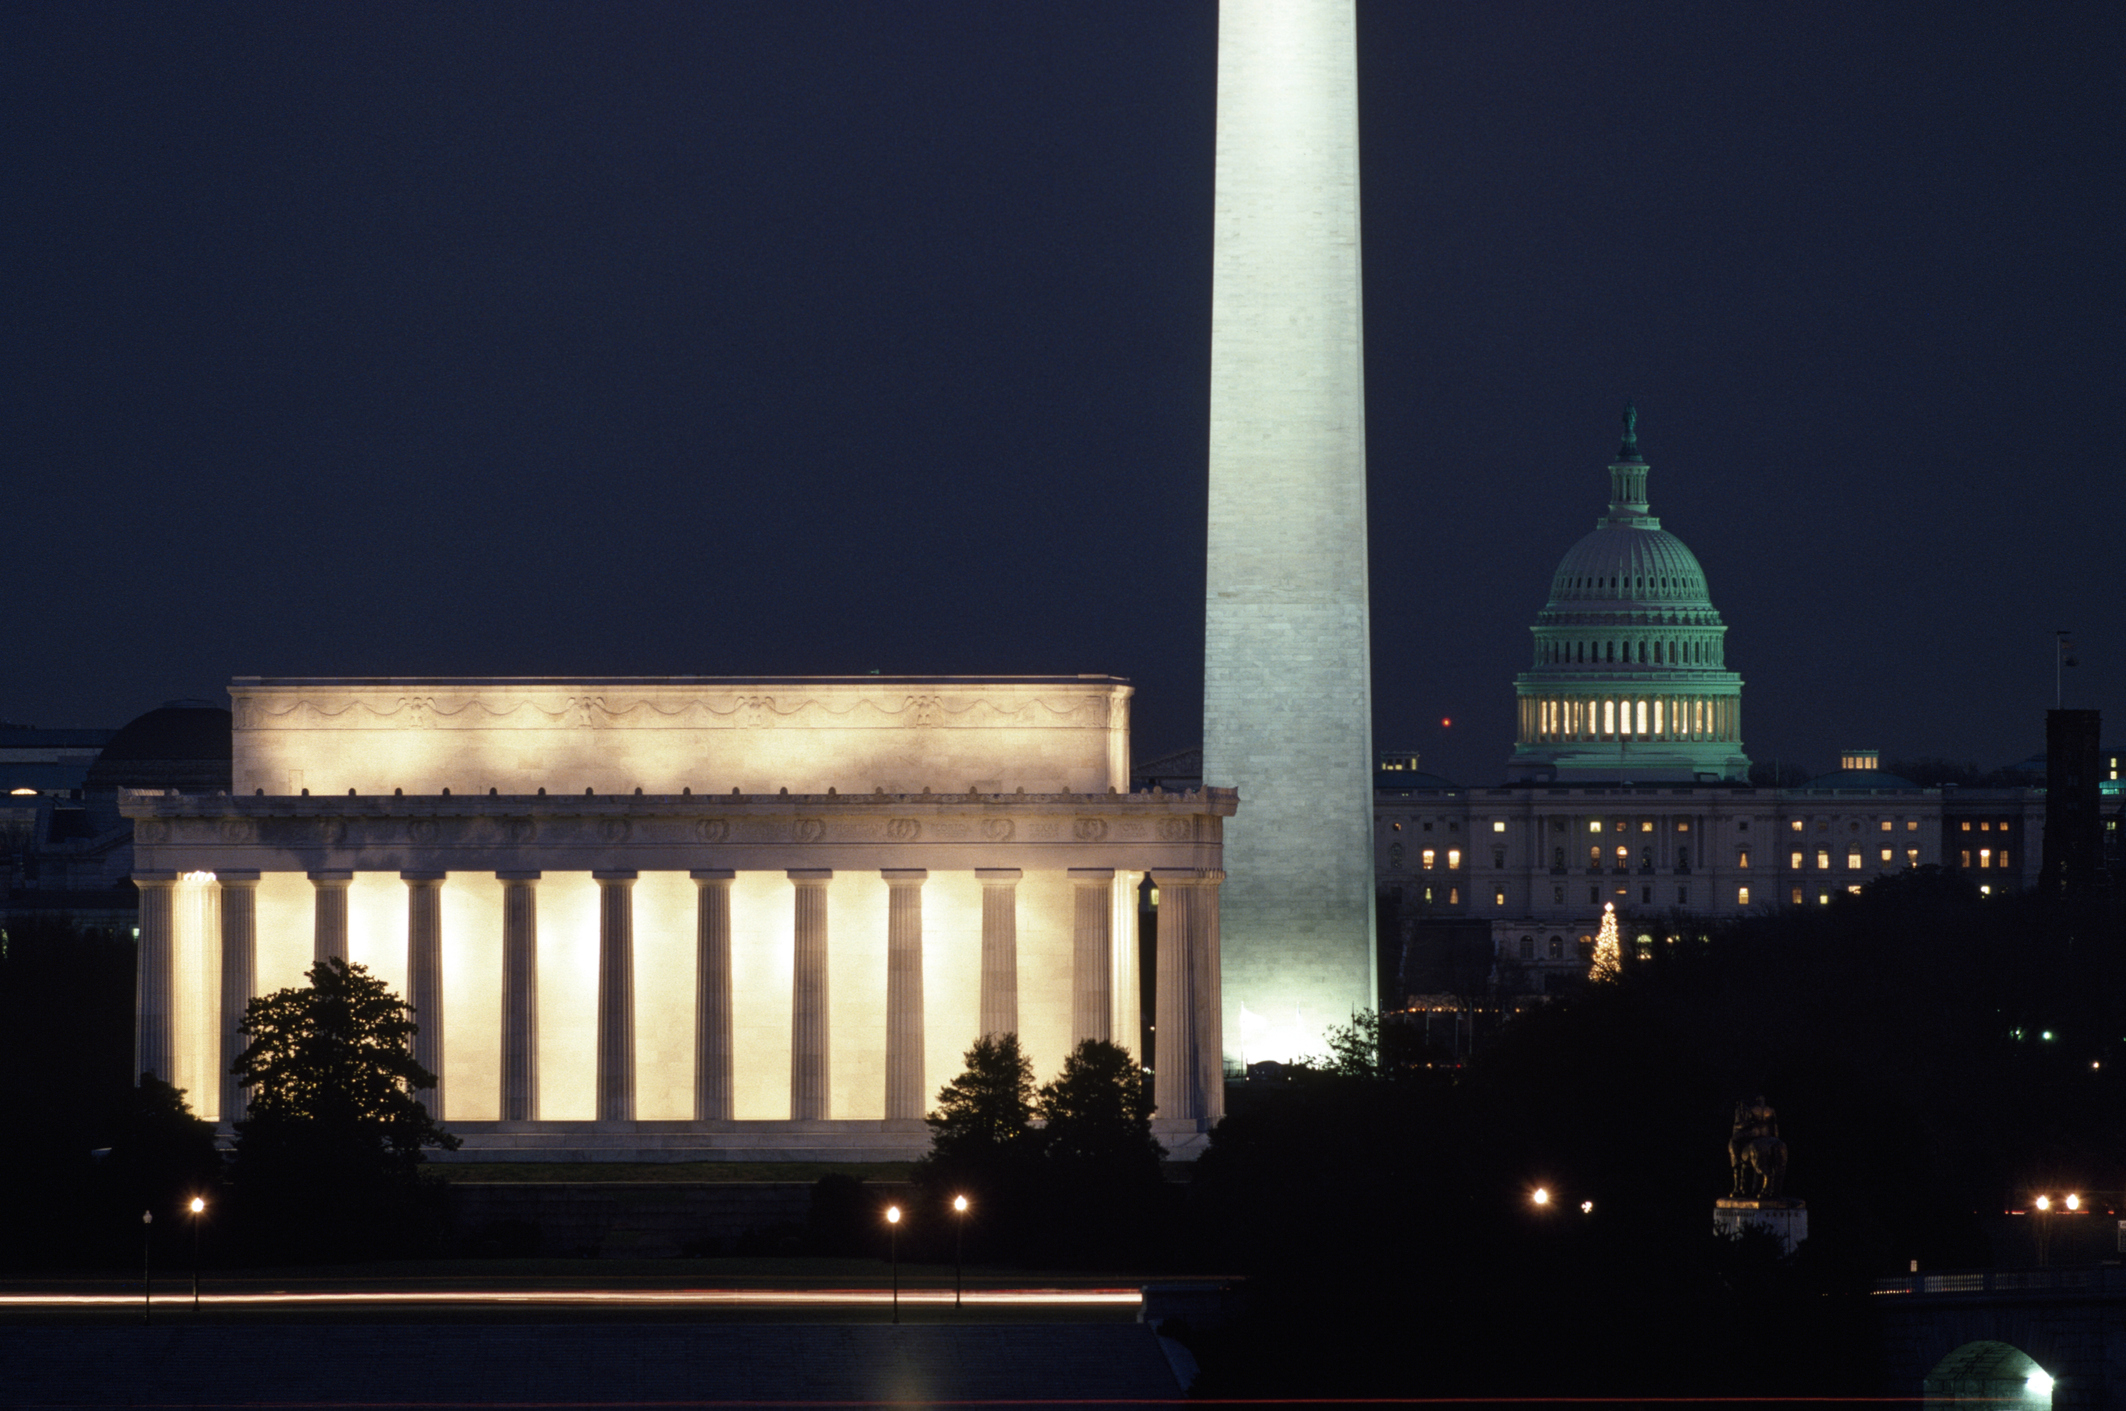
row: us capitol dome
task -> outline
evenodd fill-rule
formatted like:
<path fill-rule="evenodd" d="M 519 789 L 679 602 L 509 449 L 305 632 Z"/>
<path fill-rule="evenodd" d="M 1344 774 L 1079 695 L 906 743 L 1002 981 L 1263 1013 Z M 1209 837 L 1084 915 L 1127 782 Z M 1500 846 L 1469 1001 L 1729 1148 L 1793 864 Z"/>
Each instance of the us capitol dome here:
<path fill-rule="evenodd" d="M 1507 779 L 1521 783 L 1622 782 L 1746 782 L 1750 765 L 1740 738 L 1741 676 L 1725 668 L 1723 625 L 1695 555 L 1650 512 L 1647 490 L 1649 467 L 1637 449 L 1635 408 L 1626 404 L 1622 445 L 1609 470 L 1612 494 L 1606 515 L 1564 555 L 1533 629 L 1533 666 L 1516 677 L 1518 730 Z"/>

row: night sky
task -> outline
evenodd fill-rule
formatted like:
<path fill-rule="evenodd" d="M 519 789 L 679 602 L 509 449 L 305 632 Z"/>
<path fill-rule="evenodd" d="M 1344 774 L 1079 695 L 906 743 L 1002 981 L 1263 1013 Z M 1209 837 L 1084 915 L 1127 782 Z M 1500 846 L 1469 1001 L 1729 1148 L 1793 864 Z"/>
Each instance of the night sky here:
<path fill-rule="evenodd" d="M 220 698 L 232 674 L 1117 673 L 1137 682 L 1139 758 L 1199 740 L 1216 8 L 1206 0 L 1104 3 L 67 4 L 0 12 L 5 197 L 0 719 L 52 726 L 115 726 L 170 697 Z M 2119 6 L 1423 4 L 1360 5 L 1375 737 L 1466 783 L 1496 782 L 1511 744 L 1512 686 L 1556 561 L 1602 512 L 1622 400 L 1636 397 L 1655 510 L 1703 562 L 1744 687 L 1747 752 L 1823 771 L 1847 745 L 2001 765 L 2041 749 L 2057 627 L 2078 633 L 2067 704 L 2104 707 L 2111 740 L 2126 740 L 2121 593 L 2121 90 L 2126 30 Z"/>

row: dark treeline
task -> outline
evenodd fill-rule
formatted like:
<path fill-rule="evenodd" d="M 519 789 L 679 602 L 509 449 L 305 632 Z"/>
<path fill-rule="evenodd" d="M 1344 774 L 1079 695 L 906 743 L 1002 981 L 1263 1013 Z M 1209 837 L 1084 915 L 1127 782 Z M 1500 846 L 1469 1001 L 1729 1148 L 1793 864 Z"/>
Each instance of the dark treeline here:
<path fill-rule="evenodd" d="M 1875 1385 L 1870 1281 L 1904 1269 L 1989 1263 L 1988 1225 L 2037 1190 L 2103 1189 L 2126 1167 L 2126 989 L 2121 961 L 2126 918 L 2114 903 L 1983 897 L 1962 879 L 1923 869 L 1821 907 L 1723 924 L 1626 927 L 1655 938 L 1645 954 L 1627 939 L 1624 976 L 1521 1016 L 1464 1068 L 1426 1067 L 1409 1031 L 1386 1025 L 1378 1062 L 1356 1045 L 1282 1089 L 1244 1093 L 1195 1173 L 1189 1214 L 1199 1262 L 1250 1276 L 1254 1310 L 1238 1328 L 1197 1335 L 1209 1395 L 1565 1394 L 1857 1393 Z M 1791 1152 L 1788 1193 L 1808 1201 L 1812 1237 L 1788 1260 L 1771 1243 L 1719 1241 L 1709 1233 L 1712 1201 L 1728 1191 L 1726 1141 L 1733 1104 L 1760 1091 L 1777 1107 Z"/>

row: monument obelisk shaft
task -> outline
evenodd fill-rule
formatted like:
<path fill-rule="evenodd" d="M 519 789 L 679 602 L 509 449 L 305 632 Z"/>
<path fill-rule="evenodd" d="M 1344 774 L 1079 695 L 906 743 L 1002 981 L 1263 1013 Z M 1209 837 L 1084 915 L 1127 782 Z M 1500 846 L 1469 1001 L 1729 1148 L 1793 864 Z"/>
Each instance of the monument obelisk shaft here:
<path fill-rule="evenodd" d="M 1221 0 L 1219 28 L 1206 621 L 1204 780 L 1240 789 L 1241 813 L 1227 825 L 1222 930 L 1226 1058 L 1253 1061 L 1323 1051 L 1322 1031 L 1375 1003 L 1368 582 L 1364 432 L 1355 0 Z"/>

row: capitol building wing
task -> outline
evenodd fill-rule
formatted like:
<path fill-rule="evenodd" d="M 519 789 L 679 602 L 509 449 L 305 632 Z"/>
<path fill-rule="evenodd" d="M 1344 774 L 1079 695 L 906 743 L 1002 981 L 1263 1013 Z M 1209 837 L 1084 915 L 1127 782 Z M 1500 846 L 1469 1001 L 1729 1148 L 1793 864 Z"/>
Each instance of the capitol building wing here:
<path fill-rule="evenodd" d="M 442 1080 L 428 1099 L 475 1159 L 896 1158 L 926 1149 L 925 1109 L 979 1035 L 1015 1031 L 1043 1080 L 1079 1040 L 1099 1037 L 1136 1051 L 1150 1029 L 1160 1137 L 1186 1155 L 1222 1112 L 1218 926 L 1223 822 L 1238 806 L 1232 790 L 1129 793 L 1128 685 L 1112 678 L 427 679 L 236 679 L 231 789 L 226 797 L 129 792 L 141 910 L 137 1067 L 186 1088 L 195 1111 L 225 1126 L 242 1115 L 243 1095 L 228 1075 L 243 1006 L 331 955 L 366 965 L 414 1006 L 417 1057 Z M 1138 887 L 1149 876 L 1162 895 L 1156 957 L 1139 955 Z M 1154 1014 L 1140 1013 L 1140 961 L 1155 965 Z"/>

